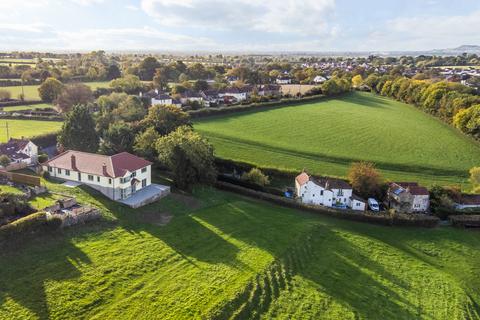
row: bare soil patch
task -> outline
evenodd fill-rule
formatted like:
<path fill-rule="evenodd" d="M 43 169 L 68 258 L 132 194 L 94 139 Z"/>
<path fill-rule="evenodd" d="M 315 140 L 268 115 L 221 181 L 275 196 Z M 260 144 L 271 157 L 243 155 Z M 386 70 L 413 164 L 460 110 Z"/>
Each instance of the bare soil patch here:
<path fill-rule="evenodd" d="M 164 226 L 168 224 L 172 219 L 173 215 L 167 212 L 149 212 L 141 214 L 141 218 L 144 222 L 159 226 Z"/>

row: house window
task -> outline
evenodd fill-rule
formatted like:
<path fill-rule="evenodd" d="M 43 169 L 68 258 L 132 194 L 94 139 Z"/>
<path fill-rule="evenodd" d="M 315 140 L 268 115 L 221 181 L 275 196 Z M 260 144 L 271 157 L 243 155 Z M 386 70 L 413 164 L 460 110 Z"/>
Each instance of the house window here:
<path fill-rule="evenodd" d="M 109 184 L 112 184 L 112 179 L 110 177 L 108 180 Z"/>
<path fill-rule="evenodd" d="M 100 182 L 100 178 L 101 177 L 97 176 L 97 182 Z"/>
<path fill-rule="evenodd" d="M 94 179 L 93 175 L 88 175 L 88 179 L 89 181 L 93 181 Z"/>
<path fill-rule="evenodd" d="M 357 202 L 356 205 L 358 208 L 360 205 L 360 203 Z"/>
<path fill-rule="evenodd" d="M 66 176 L 70 176 L 70 170 L 67 170 L 66 168 L 65 173 Z"/>
<path fill-rule="evenodd" d="M 323 197 L 324 192 L 322 189 L 320 192 L 321 197 L 322 195 Z"/>
<path fill-rule="evenodd" d="M 53 171 L 53 168 L 52 167 L 48 167 L 48 171 L 51 172 Z"/>
<path fill-rule="evenodd" d="M 339 188 L 337 196 L 338 195 L 339 196 L 343 196 L 343 191 L 344 190 L 340 189 Z"/>
<path fill-rule="evenodd" d="M 57 173 L 60 174 L 62 173 L 62 170 L 59 168 L 57 168 Z"/>
<path fill-rule="evenodd" d="M 141 169 L 142 174 L 143 173 L 147 172 L 147 167 L 145 167 Z"/>
<path fill-rule="evenodd" d="M 131 178 L 136 177 L 136 171 L 134 172 L 132 172 L 131 177 L 133 177 Z"/>
<path fill-rule="evenodd" d="M 142 188 L 145 188 L 147 185 L 147 179 L 143 179 L 142 182 Z"/>

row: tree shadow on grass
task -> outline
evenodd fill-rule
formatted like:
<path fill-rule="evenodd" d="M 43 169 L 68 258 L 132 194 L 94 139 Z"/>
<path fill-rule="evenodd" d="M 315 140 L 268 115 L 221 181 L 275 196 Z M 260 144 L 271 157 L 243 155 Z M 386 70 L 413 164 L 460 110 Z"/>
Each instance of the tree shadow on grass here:
<path fill-rule="evenodd" d="M 168 246 L 190 263 L 198 267 L 199 266 L 194 260 L 215 264 L 221 263 L 240 268 L 247 268 L 244 264 L 236 258 L 240 249 L 223 238 L 217 233 L 207 227 L 194 218 L 194 215 L 187 213 L 192 211 L 187 207 L 179 203 L 170 203 L 167 198 L 138 209 L 132 209 L 122 204 L 117 203 L 107 198 L 97 191 L 85 186 L 83 190 L 98 201 L 100 205 L 114 215 L 117 224 L 128 232 L 136 234 L 136 233 L 145 232 L 161 240 Z M 167 211 L 173 215 L 173 219 L 165 226 L 159 226 L 148 223 L 142 218 L 142 214 L 156 212 L 161 213 Z M 178 206 L 173 209 L 172 206 Z"/>
<path fill-rule="evenodd" d="M 52 281 L 60 281 L 78 278 L 82 275 L 77 266 L 91 263 L 90 259 L 79 249 L 67 239 L 59 236 L 54 239 L 55 243 L 48 242 L 48 244 L 41 243 L 31 244 L 27 247 L 15 250 L 11 249 L 4 251 L 0 257 L 0 305 L 3 305 L 9 298 L 27 309 L 40 319 L 50 319 L 48 301 L 45 290 L 45 283 Z"/>

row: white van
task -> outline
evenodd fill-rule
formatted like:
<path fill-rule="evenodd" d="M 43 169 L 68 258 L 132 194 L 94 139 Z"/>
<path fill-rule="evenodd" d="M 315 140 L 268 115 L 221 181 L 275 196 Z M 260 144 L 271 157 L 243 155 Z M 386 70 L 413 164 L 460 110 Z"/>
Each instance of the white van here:
<path fill-rule="evenodd" d="M 372 198 L 368 198 L 368 206 L 370 209 L 371 210 L 377 212 L 380 210 L 379 205 L 376 199 Z"/>

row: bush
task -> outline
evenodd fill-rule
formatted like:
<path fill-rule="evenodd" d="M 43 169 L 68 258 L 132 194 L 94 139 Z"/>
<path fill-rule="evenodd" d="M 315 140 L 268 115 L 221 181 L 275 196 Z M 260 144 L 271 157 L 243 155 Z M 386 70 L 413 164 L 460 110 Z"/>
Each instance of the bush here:
<path fill-rule="evenodd" d="M 44 148 L 56 145 L 57 143 L 57 138 L 58 132 L 54 132 L 56 133 L 49 133 L 41 135 L 36 136 L 30 139 L 32 142 L 41 148 Z"/>
<path fill-rule="evenodd" d="M 244 172 L 241 178 L 242 180 L 251 182 L 255 184 L 257 184 L 263 187 L 264 186 L 269 185 L 270 183 L 269 177 L 263 173 L 260 169 L 256 168 L 252 168 L 249 172 Z"/>
<path fill-rule="evenodd" d="M 48 155 L 45 153 L 40 153 L 38 157 L 38 161 L 39 163 L 43 163 L 47 161 L 48 161 Z"/>

